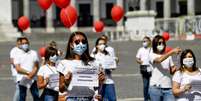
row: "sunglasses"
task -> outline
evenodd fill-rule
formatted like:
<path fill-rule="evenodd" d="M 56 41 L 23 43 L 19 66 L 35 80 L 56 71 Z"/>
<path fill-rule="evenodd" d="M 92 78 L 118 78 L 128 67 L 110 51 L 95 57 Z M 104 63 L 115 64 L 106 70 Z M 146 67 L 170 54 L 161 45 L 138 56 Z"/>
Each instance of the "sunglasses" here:
<path fill-rule="evenodd" d="M 164 42 L 158 42 L 158 45 L 160 45 L 164 44 Z"/>
<path fill-rule="evenodd" d="M 85 40 L 75 40 L 74 42 L 77 46 L 81 41 L 82 44 L 86 44 L 88 42 Z"/>

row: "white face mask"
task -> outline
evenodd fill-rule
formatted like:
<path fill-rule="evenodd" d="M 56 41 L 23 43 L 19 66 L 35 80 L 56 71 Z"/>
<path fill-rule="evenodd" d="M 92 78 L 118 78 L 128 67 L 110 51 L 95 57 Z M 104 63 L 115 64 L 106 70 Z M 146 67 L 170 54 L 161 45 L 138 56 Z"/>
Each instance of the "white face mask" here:
<path fill-rule="evenodd" d="M 105 48 L 105 45 L 103 44 L 101 45 L 99 45 L 98 47 L 102 52 Z"/>
<path fill-rule="evenodd" d="M 143 42 L 143 47 L 146 47 L 144 48 L 148 47 L 148 42 Z"/>
<path fill-rule="evenodd" d="M 56 55 L 52 56 L 50 56 L 49 61 L 55 63 L 56 63 L 57 59 L 58 61 L 58 56 Z"/>
<path fill-rule="evenodd" d="M 194 63 L 194 62 L 193 58 L 184 58 L 183 61 L 183 65 L 184 63 L 185 67 L 189 68 L 193 68 L 192 67 Z"/>
<path fill-rule="evenodd" d="M 159 52 L 160 50 L 160 52 L 164 49 L 164 45 L 158 45 L 157 48 Z"/>

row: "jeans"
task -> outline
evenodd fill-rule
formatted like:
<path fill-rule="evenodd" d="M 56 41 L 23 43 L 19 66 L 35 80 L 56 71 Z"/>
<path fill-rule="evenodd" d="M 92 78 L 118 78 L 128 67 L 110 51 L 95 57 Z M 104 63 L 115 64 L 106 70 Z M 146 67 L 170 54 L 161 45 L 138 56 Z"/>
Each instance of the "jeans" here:
<path fill-rule="evenodd" d="M 33 101 L 39 101 L 39 93 L 36 81 L 34 81 L 34 82 L 31 86 L 30 90 L 33 98 Z M 20 98 L 19 101 L 26 101 L 27 87 L 20 85 L 19 86 L 20 95 L 19 93 L 20 97 L 19 95 Z"/>
<path fill-rule="evenodd" d="M 144 97 L 144 101 L 149 101 L 150 99 L 149 90 L 149 86 L 150 76 L 146 76 L 142 74 L 143 84 L 143 91 Z"/>
<path fill-rule="evenodd" d="M 103 101 L 116 101 L 116 97 L 115 86 L 114 84 L 103 84 L 101 91 L 101 96 L 103 97 Z"/>
<path fill-rule="evenodd" d="M 13 101 L 19 101 L 19 86 L 17 82 L 16 85 L 16 89 L 14 94 Z"/>
<path fill-rule="evenodd" d="M 172 89 L 170 88 L 161 88 L 153 86 L 152 85 L 149 89 L 149 93 L 150 95 L 151 101 L 175 101 L 174 94 L 173 96 Z"/>
<path fill-rule="evenodd" d="M 41 101 L 58 101 L 58 97 L 59 95 L 58 91 L 57 91 L 47 88 L 46 87 L 43 91 L 43 92 L 40 98 Z"/>
<path fill-rule="evenodd" d="M 68 97 L 66 101 L 92 101 L 93 98 L 89 97 Z"/>

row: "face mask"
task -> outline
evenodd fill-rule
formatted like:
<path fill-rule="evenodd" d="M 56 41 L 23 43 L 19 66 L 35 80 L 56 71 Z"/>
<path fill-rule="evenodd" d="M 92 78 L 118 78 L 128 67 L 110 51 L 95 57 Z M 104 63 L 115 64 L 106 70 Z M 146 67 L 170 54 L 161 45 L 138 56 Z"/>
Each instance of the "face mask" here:
<path fill-rule="evenodd" d="M 24 45 L 20 45 L 20 48 L 25 51 L 28 51 L 29 49 L 29 45 L 27 44 L 22 44 Z"/>
<path fill-rule="evenodd" d="M 99 45 L 98 47 L 102 52 L 105 48 L 105 45 L 101 44 L 103 45 Z"/>
<path fill-rule="evenodd" d="M 160 52 L 164 49 L 164 45 L 158 45 L 157 48 L 159 52 L 160 50 Z"/>
<path fill-rule="evenodd" d="M 183 65 L 184 63 L 185 67 L 190 68 L 193 66 L 194 62 L 193 58 L 184 58 L 183 61 Z"/>
<path fill-rule="evenodd" d="M 148 43 L 147 42 L 143 42 L 143 47 L 146 47 L 144 48 L 148 47 Z"/>
<path fill-rule="evenodd" d="M 55 63 L 56 63 L 57 59 L 58 61 L 58 56 L 56 55 L 52 56 L 50 56 L 49 61 Z"/>
<path fill-rule="evenodd" d="M 80 44 L 75 45 L 77 44 L 74 44 L 73 52 L 76 54 L 81 55 L 84 53 L 87 48 L 87 45 L 86 44 L 78 43 Z"/>

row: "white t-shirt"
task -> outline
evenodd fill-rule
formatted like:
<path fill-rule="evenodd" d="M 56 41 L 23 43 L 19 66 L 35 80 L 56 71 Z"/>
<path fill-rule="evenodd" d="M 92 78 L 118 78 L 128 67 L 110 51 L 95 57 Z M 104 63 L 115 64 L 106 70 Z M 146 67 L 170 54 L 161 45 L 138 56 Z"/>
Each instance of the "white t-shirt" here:
<path fill-rule="evenodd" d="M 170 69 L 173 65 L 174 67 L 174 64 L 172 60 L 172 57 L 170 56 L 159 64 L 155 63 L 154 62 L 155 59 L 161 56 L 161 55 L 153 53 L 152 51 L 149 55 L 150 60 L 150 64 L 151 64 L 153 68 L 152 73 L 152 75 L 150 79 L 150 86 L 154 86 L 154 85 L 159 87 L 162 88 L 172 88 L 172 84 L 171 80 L 172 82 L 171 77 L 172 77 L 170 73 Z"/>
<path fill-rule="evenodd" d="M 68 89 L 66 89 L 69 93 L 69 97 L 93 97 L 94 93 L 94 89 L 93 87 L 89 87 L 77 86 L 72 87 L 71 83 L 70 82 Z M 73 73 L 71 72 L 73 72 L 73 68 L 77 67 L 78 66 L 82 66 L 85 64 L 80 60 L 61 60 L 57 67 L 57 71 L 63 74 L 64 75 L 65 75 L 69 72 Z M 96 64 L 93 62 L 89 63 L 92 64 Z M 72 76 L 73 78 L 73 75 Z"/>
<path fill-rule="evenodd" d="M 56 76 L 58 76 L 53 79 L 56 79 L 58 86 L 53 88 L 49 85 L 51 84 L 47 84 L 47 86 L 46 87 L 54 90 L 59 91 L 59 73 L 57 72 L 57 68 L 55 66 L 51 66 L 47 64 L 42 66 L 41 66 L 37 74 L 38 76 L 42 76 L 44 80 L 45 79 L 46 79 L 48 76 L 50 80 L 50 76 L 54 76 L 52 75 Z"/>
<path fill-rule="evenodd" d="M 102 62 L 102 60 L 103 62 L 105 58 L 103 57 L 108 56 L 100 52 L 96 53 L 98 54 L 93 54 L 92 52 L 91 56 L 95 58 L 95 62 L 98 64 L 102 64 L 103 66 Z M 113 70 L 108 69 L 106 71 L 105 69 L 106 78 L 104 82 L 104 84 L 114 84 L 114 81 L 112 79 L 112 73 L 111 75 L 112 71 Z"/>
<path fill-rule="evenodd" d="M 138 58 L 142 61 L 143 61 L 142 65 L 149 65 L 150 64 L 149 61 L 149 55 L 151 52 L 151 48 L 147 48 L 141 47 L 138 51 L 136 55 L 136 58 Z"/>
<path fill-rule="evenodd" d="M 27 52 L 23 52 L 23 54 L 21 54 L 21 55 L 17 57 L 18 58 L 14 60 L 14 64 L 16 65 L 19 64 L 21 68 L 22 68 L 30 72 L 32 71 L 34 66 L 35 62 L 38 62 L 39 61 L 38 56 L 36 51 L 32 50 L 31 50 Z M 17 74 L 17 81 L 20 81 L 25 75 L 26 77 L 26 75 L 18 73 Z M 36 77 L 34 77 L 34 80 L 36 80 Z"/>
<path fill-rule="evenodd" d="M 177 71 L 173 76 L 172 80 L 180 84 L 180 88 L 183 87 L 185 86 L 183 85 L 189 84 L 193 81 L 196 80 L 201 81 L 201 72 L 200 72 L 195 75 L 190 75 L 186 73 L 179 71 Z M 197 94 L 192 93 L 193 91 L 191 90 L 190 92 L 186 92 L 179 95 L 180 96 L 175 98 L 177 98 L 177 101 L 201 101 L 201 96 L 195 95 Z"/>
<path fill-rule="evenodd" d="M 23 51 L 17 47 L 13 47 L 10 52 L 10 59 L 13 59 L 13 61 L 23 53 Z M 11 65 L 11 72 L 13 77 L 16 77 L 17 73 L 17 72 L 14 65 L 12 63 Z"/>

